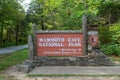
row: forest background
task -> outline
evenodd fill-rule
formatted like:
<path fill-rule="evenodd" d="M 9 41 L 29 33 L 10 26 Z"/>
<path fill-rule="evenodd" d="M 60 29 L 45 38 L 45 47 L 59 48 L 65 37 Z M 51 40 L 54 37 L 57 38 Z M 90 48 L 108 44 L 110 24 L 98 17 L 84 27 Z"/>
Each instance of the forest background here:
<path fill-rule="evenodd" d="M 30 2 L 29 7 L 27 10 L 24 10 L 22 5 L 20 4 L 25 0 L 0 0 L 0 47 L 4 47 L 16 45 L 26 44 L 27 42 L 27 38 L 29 33 L 30 35 L 32 31 L 32 24 L 34 23 L 36 24 L 38 29 L 41 30 L 81 30 L 82 28 L 82 17 L 85 13 L 87 16 L 87 24 L 90 25 L 95 25 L 99 26 L 99 33 L 100 47 L 102 51 L 106 54 L 111 55 L 120 56 L 120 1 L 118 0 L 31 0 L 31 4 Z"/>

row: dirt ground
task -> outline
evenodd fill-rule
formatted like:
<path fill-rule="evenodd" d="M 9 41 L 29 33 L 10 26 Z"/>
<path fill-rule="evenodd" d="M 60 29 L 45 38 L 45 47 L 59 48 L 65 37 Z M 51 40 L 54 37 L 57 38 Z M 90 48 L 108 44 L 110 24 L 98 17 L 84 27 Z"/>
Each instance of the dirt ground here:
<path fill-rule="evenodd" d="M 29 77 L 25 75 L 27 74 L 17 71 L 17 70 L 15 66 L 13 66 L 13 67 L 7 70 L 4 74 L 5 75 L 12 77 L 12 79 L 17 80 L 15 79 L 20 80 L 120 80 L 120 77 L 116 76 L 78 76 L 64 77 Z"/>
<path fill-rule="evenodd" d="M 19 80 L 120 80 L 120 78 L 116 77 L 89 77 L 85 76 L 87 77 L 83 76 L 85 77 L 81 76 L 77 76 L 79 77 L 35 77 L 27 78 L 29 77 L 18 79 Z"/>

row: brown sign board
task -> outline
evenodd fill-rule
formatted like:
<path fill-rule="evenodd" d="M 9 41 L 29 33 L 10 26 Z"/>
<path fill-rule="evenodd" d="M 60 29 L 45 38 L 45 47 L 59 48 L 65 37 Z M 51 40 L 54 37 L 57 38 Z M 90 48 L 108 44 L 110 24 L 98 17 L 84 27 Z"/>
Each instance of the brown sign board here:
<path fill-rule="evenodd" d="M 87 25 L 88 31 L 98 31 L 99 28 L 98 25 L 89 25 L 88 27 Z"/>
<path fill-rule="evenodd" d="M 51 33 L 47 34 L 48 33 L 40 34 L 42 33 L 38 33 L 36 34 L 37 40 L 37 56 L 82 56 L 83 54 L 83 48 L 82 50 L 83 46 L 83 41 L 82 43 L 83 39 L 83 34 L 81 33 L 61 33 L 63 34 L 59 33 L 54 33 L 56 34 Z"/>

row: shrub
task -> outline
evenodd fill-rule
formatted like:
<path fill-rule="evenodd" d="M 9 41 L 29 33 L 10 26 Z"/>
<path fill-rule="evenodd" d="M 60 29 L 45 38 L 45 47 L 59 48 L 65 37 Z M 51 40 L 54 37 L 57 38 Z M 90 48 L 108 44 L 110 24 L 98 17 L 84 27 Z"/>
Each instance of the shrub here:
<path fill-rule="evenodd" d="M 109 26 L 104 27 L 106 26 L 104 26 L 99 28 L 99 32 L 100 34 L 99 35 L 101 47 L 101 49 L 105 54 L 110 55 L 115 55 L 120 56 L 120 22 L 118 22 Z"/>
<path fill-rule="evenodd" d="M 117 44 L 109 44 L 105 45 L 101 45 L 101 50 L 107 55 L 111 55 L 120 56 L 120 46 Z"/>

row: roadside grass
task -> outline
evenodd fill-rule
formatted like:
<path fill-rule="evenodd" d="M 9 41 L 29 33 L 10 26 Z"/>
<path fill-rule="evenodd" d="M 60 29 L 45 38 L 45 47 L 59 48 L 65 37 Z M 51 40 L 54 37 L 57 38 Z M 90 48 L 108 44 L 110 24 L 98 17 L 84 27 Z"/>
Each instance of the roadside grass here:
<path fill-rule="evenodd" d="M 22 63 L 24 61 L 28 58 L 28 50 L 26 49 L 22 49 L 24 50 L 21 50 L 14 52 L 6 54 L 4 54 L 0 55 L 0 80 L 18 80 L 13 78 L 15 77 L 9 77 L 11 76 L 4 75 L 4 71 L 10 67 L 15 65 L 18 64 Z"/>
<path fill-rule="evenodd" d="M 22 50 L 21 50 L 14 52 L 6 54 L 4 54 L 0 55 L 0 71 L 5 70 L 10 67 L 14 65 L 22 63 L 23 61 L 27 59 L 28 55 L 27 52 L 28 54 L 28 50 L 26 49 Z"/>
<path fill-rule="evenodd" d="M 120 63 L 120 57 L 110 57 L 111 60 L 115 61 L 119 61 Z"/>
<path fill-rule="evenodd" d="M 0 75 L 0 80 L 18 80 L 13 77 L 8 76 L 4 75 Z"/>

